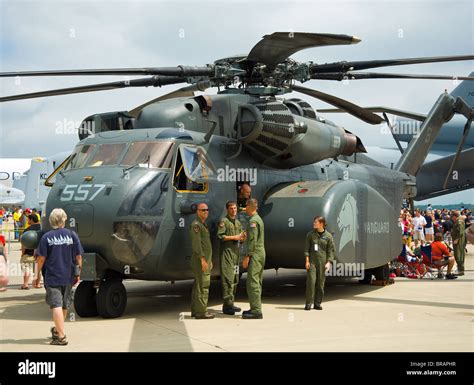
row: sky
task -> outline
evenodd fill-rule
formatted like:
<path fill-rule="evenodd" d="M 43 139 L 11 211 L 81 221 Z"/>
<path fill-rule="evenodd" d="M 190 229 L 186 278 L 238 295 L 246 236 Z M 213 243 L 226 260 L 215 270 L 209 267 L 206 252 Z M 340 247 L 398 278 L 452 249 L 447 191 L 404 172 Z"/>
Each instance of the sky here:
<path fill-rule="evenodd" d="M 202 1 L 198 2 L 172 1 L 0 1 L 0 71 L 140 67 L 188 65 L 203 65 L 223 57 L 249 52 L 262 36 L 277 31 L 331 33 L 353 35 L 363 40 L 357 45 L 322 47 L 303 50 L 292 56 L 297 60 L 321 63 L 345 60 L 362 60 L 472 54 L 474 50 L 474 1 L 286 1 L 234 2 Z M 23 157 L 46 156 L 72 149 L 78 140 L 76 134 L 68 132 L 67 127 L 76 126 L 87 116 L 101 112 L 128 110 L 180 86 L 169 86 L 162 88 L 128 89 L 9 102 L 0 105 L 0 157 Z M 360 105 L 381 105 L 418 112 L 427 113 L 440 94 L 456 88 L 452 80 L 360 80 L 347 83 L 312 80 L 304 85 L 347 99 Z M 116 76 L 68 77 L 0 78 L 0 95 L 6 95 L 125 79 Z M 346 114 L 333 114 L 328 118 L 357 134 L 367 146 L 393 146 L 393 139 L 377 126 L 370 126 Z M 382 68 L 378 72 L 421 73 L 466 76 L 474 69 L 474 62 L 465 61 Z M 473 189 L 449 196 L 448 200 L 474 202 Z M 316 109 L 331 107 L 324 103 L 306 98 Z"/>

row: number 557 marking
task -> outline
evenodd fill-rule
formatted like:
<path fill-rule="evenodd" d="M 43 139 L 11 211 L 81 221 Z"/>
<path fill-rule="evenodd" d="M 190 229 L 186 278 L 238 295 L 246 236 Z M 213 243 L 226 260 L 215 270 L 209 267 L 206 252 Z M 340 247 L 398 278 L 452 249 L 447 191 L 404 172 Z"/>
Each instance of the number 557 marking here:
<path fill-rule="evenodd" d="M 61 194 L 60 201 L 72 201 L 70 200 L 79 201 L 91 201 L 107 186 L 104 184 L 84 184 L 82 185 L 67 185 L 64 189 Z"/>

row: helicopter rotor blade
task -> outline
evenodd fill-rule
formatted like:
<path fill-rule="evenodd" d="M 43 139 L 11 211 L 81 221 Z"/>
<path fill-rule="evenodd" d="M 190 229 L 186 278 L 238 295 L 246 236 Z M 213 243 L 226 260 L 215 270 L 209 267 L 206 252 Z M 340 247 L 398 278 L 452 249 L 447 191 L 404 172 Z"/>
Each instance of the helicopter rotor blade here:
<path fill-rule="evenodd" d="M 384 60 L 353 61 L 344 61 L 332 63 L 320 64 L 314 64 L 311 69 L 311 74 L 322 73 L 328 73 L 353 71 L 369 69 L 382 67 L 393 66 L 417 64 L 454 61 L 474 60 L 474 55 L 462 55 L 460 56 L 449 56 L 433 57 L 411 58 Z"/>
<path fill-rule="evenodd" d="M 151 100 L 129 111 L 132 116 L 137 117 L 141 110 L 147 106 L 154 103 L 165 100 L 174 98 L 185 97 L 194 97 L 194 91 L 204 91 L 208 88 L 212 87 L 211 82 L 207 81 L 202 81 L 191 85 L 183 87 L 161 96 L 157 98 Z"/>
<path fill-rule="evenodd" d="M 367 123 L 375 125 L 384 122 L 384 119 L 377 115 L 355 104 L 348 101 L 329 94 L 324 93 L 313 89 L 306 88 L 301 86 L 293 85 L 292 90 L 308 95 L 323 101 L 339 108 L 358 118 Z"/>
<path fill-rule="evenodd" d="M 265 35 L 251 50 L 246 59 L 246 61 L 263 63 L 270 67 L 274 67 L 296 52 L 308 48 L 313 47 L 335 45 L 345 45 L 357 43 L 361 41 L 359 38 L 341 34 L 327 34 L 311 33 L 289 32 L 276 32 L 269 35 Z"/>
<path fill-rule="evenodd" d="M 346 73 L 340 72 L 336 73 L 320 73 L 312 74 L 311 77 L 313 79 L 326 80 L 336 80 L 340 81 L 345 80 L 377 79 L 419 79 L 442 80 L 469 80 L 474 81 L 474 77 L 458 76 L 437 75 L 419 74 L 404 74 L 382 73 L 372 73 L 368 72 L 366 73 L 348 72 Z"/>
<path fill-rule="evenodd" d="M 375 107 L 369 106 L 371 107 L 363 107 L 367 110 L 373 112 L 384 112 L 403 117 L 423 122 L 427 117 L 425 114 L 417 113 L 409 111 L 401 110 L 389 107 L 381 106 L 373 106 Z M 323 113 L 339 113 L 346 112 L 340 109 L 331 108 L 329 109 L 318 109 L 318 112 Z"/>
<path fill-rule="evenodd" d="M 115 89 L 131 87 L 149 87 L 147 86 L 159 87 L 171 84 L 185 83 L 187 79 L 180 77 L 174 77 L 154 76 L 152 77 L 121 81 L 88 85 L 82 86 L 51 90 L 15 95 L 0 97 L 0 102 L 5 102 L 9 101 L 51 96 L 72 94 L 81 93 L 101 91 Z"/>
<path fill-rule="evenodd" d="M 213 76 L 215 71 L 213 66 L 200 67 L 184 66 L 178 66 L 176 67 L 158 67 L 136 68 L 108 69 L 57 70 L 37 71 L 2 72 L 0 72 L 0 77 L 12 77 L 55 76 L 86 76 L 97 75 L 101 76 L 106 75 L 131 75 L 149 75 L 172 76 L 182 77 L 203 76 Z"/>
<path fill-rule="evenodd" d="M 397 136 L 395 135 L 394 130 L 390 121 L 385 111 L 384 113 L 382 114 L 391 133 L 393 138 L 394 139 L 399 150 L 402 155 L 403 155 L 404 151 Z"/>

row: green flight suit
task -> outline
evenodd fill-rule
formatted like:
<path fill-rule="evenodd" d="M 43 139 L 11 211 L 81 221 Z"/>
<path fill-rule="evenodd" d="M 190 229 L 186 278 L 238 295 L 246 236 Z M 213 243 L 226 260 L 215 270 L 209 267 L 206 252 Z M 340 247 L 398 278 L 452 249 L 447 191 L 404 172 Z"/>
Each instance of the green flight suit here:
<path fill-rule="evenodd" d="M 457 265 L 458 272 L 463 273 L 464 271 L 465 249 L 465 223 L 462 218 L 458 218 L 454 224 L 451 233 L 452 238 L 453 242 L 454 255 Z M 455 245 L 454 242 L 456 240 L 458 241 Z"/>
<path fill-rule="evenodd" d="M 239 279 L 239 269 L 240 255 L 239 251 L 240 243 L 239 241 L 224 241 L 224 236 L 232 236 L 239 235 L 242 231 L 242 225 L 238 219 L 231 219 L 228 215 L 219 222 L 217 234 L 217 238 L 221 240 L 220 251 L 220 270 L 223 295 L 223 300 L 224 306 L 233 306 L 237 287 Z"/>
<path fill-rule="evenodd" d="M 262 314 L 261 296 L 262 292 L 262 281 L 265 262 L 264 231 L 264 225 L 263 221 L 259 215 L 256 213 L 249 218 L 247 230 L 247 255 L 250 256 L 250 262 L 247 271 L 247 276 L 246 289 L 250 304 L 250 309 L 253 314 Z"/>
<path fill-rule="evenodd" d="M 192 223 L 190 229 L 190 235 L 192 247 L 191 265 L 195 280 L 192 292 L 192 296 L 191 311 L 193 315 L 198 315 L 206 313 L 209 293 L 210 281 L 210 271 L 212 268 L 212 247 L 209 230 L 207 225 L 196 218 Z M 201 257 L 204 256 L 209 266 L 208 272 L 202 272 Z"/>
<path fill-rule="evenodd" d="M 325 263 L 334 261 L 335 256 L 334 253 L 334 243 L 332 235 L 325 230 L 320 234 L 317 230 L 313 229 L 306 236 L 304 253 L 305 257 L 309 256 L 310 268 L 307 272 L 306 291 L 306 305 L 313 303 L 316 305 L 320 305 L 324 296 L 325 272 Z"/>

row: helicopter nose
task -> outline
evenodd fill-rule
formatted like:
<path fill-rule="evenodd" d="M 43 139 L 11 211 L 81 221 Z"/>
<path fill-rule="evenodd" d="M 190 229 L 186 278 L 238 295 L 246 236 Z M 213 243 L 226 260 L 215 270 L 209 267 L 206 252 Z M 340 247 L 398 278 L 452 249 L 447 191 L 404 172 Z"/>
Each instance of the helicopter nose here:
<path fill-rule="evenodd" d="M 130 265 L 138 264 L 148 257 L 156 244 L 156 240 L 165 209 L 166 197 L 168 189 L 169 173 L 152 171 L 145 173 L 130 181 L 129 189 L 126 194 L 118 209 L 117 216 L 113 222 L 113 231 L 111 235 L 111 246 L 114 256 L 121 262 Z"/>
<path fill-rule="evenodd" d="M 113 232 L 111 238 L 111 246 L 114 257 L 123 264 L 130 266 L 136 265 L 143 261 L 149 256 L 153 249 L 160 225 L 160 220 L 152 221 L 135 221 L 137 222 L 126 221 L 114 222 Z"/>

